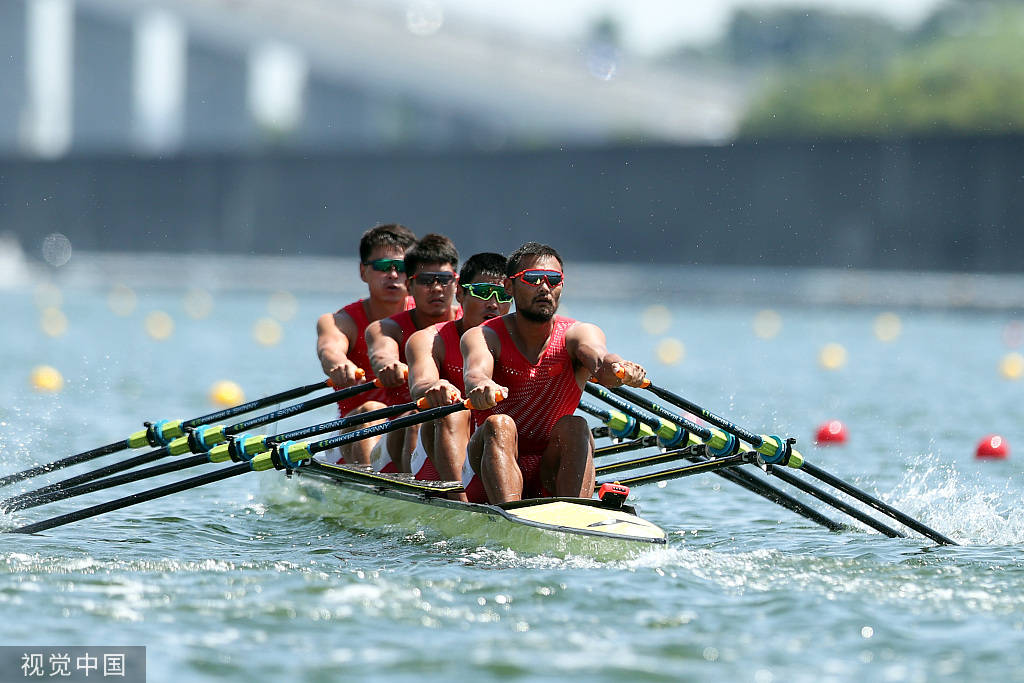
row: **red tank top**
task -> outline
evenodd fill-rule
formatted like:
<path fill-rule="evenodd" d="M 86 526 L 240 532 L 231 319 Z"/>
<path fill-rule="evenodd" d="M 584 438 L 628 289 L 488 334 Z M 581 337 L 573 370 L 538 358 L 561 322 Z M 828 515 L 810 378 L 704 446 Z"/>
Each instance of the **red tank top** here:
<path fill-rule="evenodd" d="M 398 324 L 401 330 L 401 338 L 399 342 L 399 359 L 402 363 L 406 363 L 405 345 L 408 339 L 417 329 L 413 320 L 410 309 L 388 318 Z M 387 398 L 383 401 L 389 405 L 395 405 L 412 401 L 407 382 L 405 384 L 387 389 Z"/>
<path fill-rule="evenodd" d="M 367 346 L 365 340 L 365 331 L 370 322 L 364 308 L 365 298 L 344 306 L 339 312 L 345 312 L 354 321 L 356 328 L 355 340 L 350 340 L 350 346 L 347 355 L 348 359 L 365 372 L 364 381 L 374 381 L 376 377 L 369 360 Z M 343 416 L 368 401 L 376 401 L 386 403 L 388 399 L 388 393 L 386 389 L 376 388 L 369 391 L 338 402 L 339 413 Z M 411 297 L 406 297 L 406 309 L 416 305 Z"/>
<path fill-rule="evenodd" d="M 508 396 L 494 408 L 488 411 L 480 411 L 478 419 L 481 423 L 490 414 L 506 414 L 515 421 L 518 435 L 519 456 L 541 454 L 547 445 L 554 425 L 561 417 L 574 414 L 583 391 L 576 380 L 573 364 L 565 345 L 565 332 L 577 321 L 556 315 L 549 343 L 536 364 L 531 364 L 516 347 L 507 328 L 503 317 L 494 318 L 481 324 L 498 334 L 501 346 L 500 354 L 494 365 L 493 381 L 509 390 Z"/>
<path fill-rule="evenodd" d="M 439 377 L 449 382 L 458 389 L 461 395 L 465 398 L 465 391 L 463 375 L 463 358 L 461 353 L 460 338 L 456 321 L 439 323 L 434 326 L 444 345 L 444 359 L 439 369 Z"/>

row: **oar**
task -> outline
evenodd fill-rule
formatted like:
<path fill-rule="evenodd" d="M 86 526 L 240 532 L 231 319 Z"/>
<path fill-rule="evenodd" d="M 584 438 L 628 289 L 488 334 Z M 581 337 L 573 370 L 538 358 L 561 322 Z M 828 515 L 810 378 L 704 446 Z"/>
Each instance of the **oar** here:
<path fill-rule="evenodd" d="M 57 491 L 44 492 L 34 496 L 22 497 L 12 502 L 5 501 L 0 508 L 7 512 L 26 509 L 161 475 L 209 463 L 218 463 L 230 460 L 237 462 L 247 461 L 258 454 L 270 450 L 275 443 L 339 430 L 379 419 L 385 419 L 417 408 L 415 401 L 346 417 L 277 435 L 261 437 L 249 437 L 243 440 L 233 440 L 228 444 L 221 444 L 207 452 L 173 462 L 77 485 Z"/>
<path fill-rule="evenodd" d="M 634 407 L 611 394 L 604 388 L 588 382 L 585 389 L 590 393 L 642 421 L 672 442 L 686 441 L 690 445 L 706 440 L 710 451 L 718 455 L 728 455 L 733 453 L 738 445 L 735 439 L 715 430 L 711 430 L 664 410 L 657 418 L 645 415 Z M 721 476 L 832 531 L 839 531 L 845 529 L 843 525 L 827 517 L 789 494 L 751 474 L 738 469 L 715 471 Z M 700 459 L 695 455 L 691 460 Z"/>
<path fill-rule="evenodd" d="M 646 456 L 629 460 L 612 463 L 595 467 L 595 475 L 599 477 L 605 475 L 627 470 L 638 469 L 654 466 L 682 459 L 691 459 L 706 456 L 706 448 L 702 444 L 673 450 L 662 451 Z M 597 450 L 594 456 L 598 456 Z"/>
<path fill-rule="evenodd" d="M 940 544 L 957 545 L 953 540 L 862 490 L 805 461 L 802 455 L 792 447 L 795 440 L 789 439 L 783 441 L 781 437 L 770 435 L 760 435 L 750 432 L 672 392 L 648 382 L 646 388 L 659 397 L 689 412 L 699 415 L 706 421 L 723 429 L 752 445 L 761 453 L 766 463 L 783 465 L 801 470 L 864 503 Z M 616 389 L 616 394 L 629 396 L 635 394 L 626 390 Z"/>
<path fill-rule="evenodd" d="M 608 429 L 608 436 L 619 439 L 632 439 L 645 436 L 653 436 L 654 432 L 649 427 L 630 416 L 618 411 L 610 411 L 586 402 L 580 401 L 578 409 L 601 420 Z"/>
<path fill-rule="evenodd" d="M 624 478 L 619 478 L 612 482 L 600 482 L 595 485 L 595 490 L 599 490 L 601 486 L 607 483 L 614 483 L 630 487 L 659 482 L 707 472 L 720 472 L 727 468 L 734 468 L 743 464 L 756 461 L 757 455 L 748 451 L 722 457 L 700 461 L 693 464 L 647 474 Z"/>
<path fill-rule="evenodd" d="M 126 439 L 61 459 L 51 463 L 37 466 L 12 474 L 0 478 L 0 486 L 5 486 L 15 482 L 131 448 L 154 447 L 164 446 L 172 439 L 182 436 L 187 429 L 229 418 L 306 395 L 315 391 L 331 387 L 330 380 L 325 380 L 291 389 L 243 404 L 187 420 L 161 421 L 146 424 L 146 429 L 135 432 Z"/>
<path fill-rule="evenodd" d="M 468 401 L 461 403 L 456 403 L 427 410 L 311 444 L 304 442 L 287 442 L 280 444 L 271 451 L 258 454 L 249 461 L 241 463 L 87 508 L 16 528 L 7 533 L 35 533 L 98 515 L 233 477 L 252 471 L 272 469 L 295 470 L 311 459 L 313 454 L 363 439 L 443 417 L 447 415 L 470 407 Z"/>
<path fill-rule="evenodd" d="M 802 480 L 786 471 L 775 468 L 763 468 L 770 474 L 813 496 L 870 527 L 891 538 L 907 536 L 901 532 L 866 514 L 857 508 L 834 496 Z M 656 403 L 625 389 L 612 389 L 618 395 L 629 399 L 658 415 L 663 419 L 677 421 L 686 428 L 706 429 L 681 416 L 671 412 Z M 713 433 L 718 430 L 707 430 Z M 632 410 L 636 409 L 630 406 Z"/>
<path fill-rule="evenodd" d="M 221 425 L 214 426 L 202 425 L 190 427 L 187 436 L 180 436 L 166 445 L 149 452 L 88 472 L 65 479 L 0 501 L 0 510 L 12 510 L 23 501 L 51 492 L 64 490 L 173 455 L 179 455 L 191 452 L 196 454 L 205 453 L 231 436 L 242 434 L 247 430 L 331 404 L 339 400 L 362 393 L 377 386 L 373 381 L 294 404 L 229 426 Z"/>
<path fill-rule="evenodd" d="M 593 456 L 597 459 L 601 457 L 658 445 L 658 437 L 653 435 L 643 437 L 630 441 L 623 442 L 595 449 Z"/>

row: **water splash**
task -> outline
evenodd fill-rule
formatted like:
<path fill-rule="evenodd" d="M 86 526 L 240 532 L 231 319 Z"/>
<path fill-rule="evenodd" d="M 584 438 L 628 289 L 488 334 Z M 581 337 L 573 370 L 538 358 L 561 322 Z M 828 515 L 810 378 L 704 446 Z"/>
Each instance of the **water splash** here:
<path fill-rule="evenodd" d="M 1009 546 L 1024 542 L 1024 513 L 1016 505 L 1019 496 L 1012 490 L 1010 477 L 1006 479 L 1000 489 L 993 489 L 991 480 L 983 477 L 977 472 L 970 474 L 960 472 L 955 463 L 941 462 L 930 452 L 918 457 L 889 496 L 889 502 L 899 509 L 965 544 L 978 545 Z"/>

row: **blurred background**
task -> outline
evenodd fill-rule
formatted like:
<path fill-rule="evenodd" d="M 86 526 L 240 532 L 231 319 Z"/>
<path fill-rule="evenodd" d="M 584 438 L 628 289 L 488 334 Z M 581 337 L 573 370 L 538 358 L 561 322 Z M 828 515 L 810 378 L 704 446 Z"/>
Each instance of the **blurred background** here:
<path fill-rule="evenodd" d="M 75 265 L 70 254 L 240 255 L 308 258 L 304 279 L 328 285 L 338 272 L 322 258 L 353 257 L 358 236 L 374 223 L 395 221 L 453 236 L 462 253 L 512 249 L 529 238 L 552 242 L 572 261 L 770 269 L 751 286 L 817 296 L 830 287 L 839 301 L 922 303 L 935 298 L 935 279 L 892 278 L 906 272 L 993 274 L 994 280 L 943 280 L 941 303 L 1021 307 L 1024 297 L 1016 281 L 998 277 L 1018 272 L 1024 245 L 1018 223 L 1024 212 L 1024 2 L 1005 0 L 828 0 L 585 1 L 495 3 L 453 0 L 4 0 L 0 12 L 0 282 L 16 282 L 38 264 Z M 838 285 L 808 279 L 806 268 L 878 273 Z M 272 262 L 259 261 L 264 277 L 246 279 L 244 266 L 232 280 L 251 287 L 271 277 Z M 158 261 L 133 258 L 126 261 L 167 278 Z M 91 260 L 105 275 L 125 260 Z M 686 270 L 698 288 L 709 272 Z"/>

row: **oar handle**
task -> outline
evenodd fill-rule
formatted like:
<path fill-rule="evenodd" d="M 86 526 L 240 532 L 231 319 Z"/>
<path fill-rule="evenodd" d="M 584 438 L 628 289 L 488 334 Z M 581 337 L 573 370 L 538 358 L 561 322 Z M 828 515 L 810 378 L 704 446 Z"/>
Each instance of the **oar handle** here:
<path fill-rule="evenodd" d="M 648 388 L 651 384 L 650 378 L 644 377 L 641 381 L 639 388 Z M 620 368 L 615 371 L 615 376 L 621 380 L 625 379 L 625 369 Z"/>

